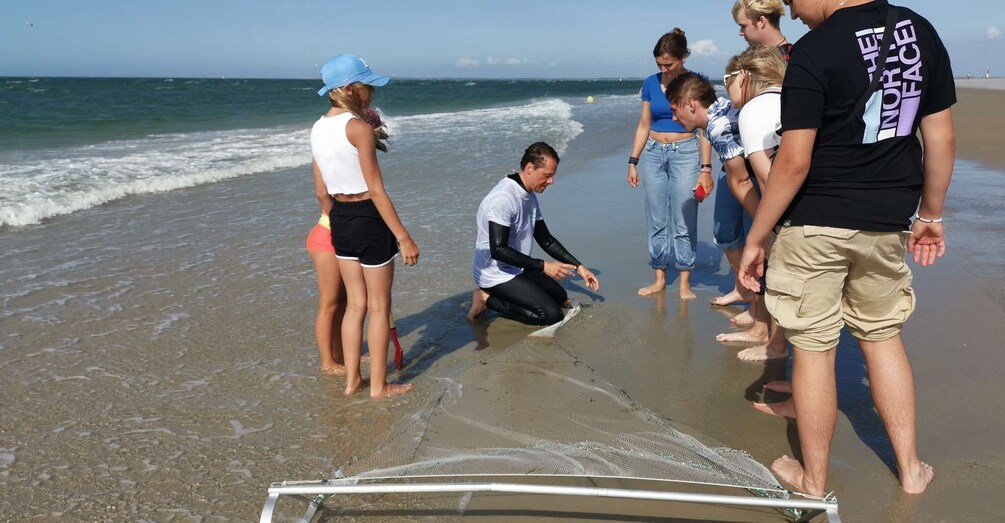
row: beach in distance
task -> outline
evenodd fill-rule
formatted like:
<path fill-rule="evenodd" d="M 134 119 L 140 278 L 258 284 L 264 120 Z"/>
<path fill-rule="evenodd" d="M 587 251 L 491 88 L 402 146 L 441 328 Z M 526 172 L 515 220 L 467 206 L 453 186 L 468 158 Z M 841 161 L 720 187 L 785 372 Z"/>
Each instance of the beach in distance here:
<path fill-rule="evenodd" d="M 570 438 L 600 430 L 615 435 L 629 423 L 672 428 L 707 447 L 738 449 L 763 466 L 796 447 L 794 422 L 753 411 L 751 401 L 785 399 L 762 391 L 761 383 L 787 377 L 786 363 L 746 364 L 734 357 L 738 349 L 714 341 L 741 308 L 711 308 L 708 299 L 730 290 L 729 265 L 711 241 L 711 199 L 700 205 L 695 301 L 679 302 L 674 281 L 664 293 L 641 299 L 634 292 L 653 278 L 646 251 L 643 194 L 627 185 L 625 159 L 638 120 L 640 80 L 394 80 L 373 97 L 390 127 L 390 151 L 379 158 L 389 194 L 422 253 L 418 266 L 396 268 L 393 307 L 406 365 L 390 377 L 415 384 L 414 393 L 384 401 L 342 394 L 345 379 L 320 373 L 312 330 L 318 292 L 304 240 L 319 216 L 310 171 L 309 126 L 327 109 L 314 80 L 260 80 L 0 78 L 0 398 L 0 521 L 255 521 L 273 481 L 324 479 L 366 463 L 408 461 L 387 442 L 424 422 L 421 441 L 492 445 Z M 845 521 L 999 521 L 1005 508 L 996 491 L 1005 481 L 1001 436 L 1005 431 L 1005 350 L 1005 214 L 1004 81 L 958 80 L 956 171 L 946 206 L 947 254 L 933 267 L 912 266 L 919 306 L 903 332 L 917 383 L 919 455 L 935 467 L 935 481 L 920 497 L 902 494 L 892 471 L 892 451 L 872 402 L 861 355 L 852 339 L 844 335 L 838 349 L 839 412 L 829 479 Z M 498 180 L 515 171 L 525 146 L 540 139 L 553 145 L 562 157 L 555 183 L 539 199 L 550 229 L 602 282 L 597 294 L 573 278 L 563 284 L 584 307 L 551 341 L 525 339 L 533 329 L 492 315 L 469 324 L 476 205 Z M 344 496 L 324 503 L 319 521 L 787 521 L 779 511 L 596 499 L 487 494 Z M 305 498 L 281 499 L 276 521 L 293 521 L 307 508 Z M 660 484 L 644 488 L 698 490 L 693 484 Z M 576 486 L 611 485 L 576 478 Z"/>

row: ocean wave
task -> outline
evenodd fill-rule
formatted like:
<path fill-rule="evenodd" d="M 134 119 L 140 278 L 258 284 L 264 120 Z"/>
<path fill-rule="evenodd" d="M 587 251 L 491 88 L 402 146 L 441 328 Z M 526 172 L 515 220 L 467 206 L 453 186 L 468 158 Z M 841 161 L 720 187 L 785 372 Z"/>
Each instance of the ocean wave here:
<path fill-rule="evenodd" d="M 309 128 L 250 129 L 153 135 L 138 139 L 55 149 L 0 154 L 0 185 L 5 189 L 0 195 L 0 227 L 37 224 L 49 218 L 91 208 L 134 195 L 164 192 L 250 175 L 310 165 Z M 509 152 L 537 140 L 546 141 L 562 153 L 573 139 L 583 132 L 583 125 L 572 118 L 573 106 L 560 99 L 541 99 L 518 105 L 386 118 L 394 143 L 405 144 L 414 162 L 429 157 L 451 157 L 464 150 Z"/>
<path fill-rule="evenodd" d="M 155 193 L 196 186 L 242 176 L 308 165 L 310 161 L 308 149 L 309 131 L 305 129 L 256 129 L 245 130 L 166 135 L 139 140 L 122 141 L 50 151 L 36 155 L 31 161 L 0 162 L 0 183 L 5 189 L 0 196 L 0 226 L 21 226 L 39 223 L 45 219 L 94 207 L 132 195 Z"/>
<path fill-rule="evenodd" d="M 423 114 L 388 118 L 389 132 L 395 140 L 438 143 L 449 137 L 461 137 L 473 144 L 489 143 L 502 137 L 529 137 L 530 141 L 544 140 L 549 142 L 561 154 L 571 141 L 583 131 L 583 125 L 572 118 L 573 106 L 561 99 L 542 99 L 519 105 L 477 109 L 453 112 Z"/>

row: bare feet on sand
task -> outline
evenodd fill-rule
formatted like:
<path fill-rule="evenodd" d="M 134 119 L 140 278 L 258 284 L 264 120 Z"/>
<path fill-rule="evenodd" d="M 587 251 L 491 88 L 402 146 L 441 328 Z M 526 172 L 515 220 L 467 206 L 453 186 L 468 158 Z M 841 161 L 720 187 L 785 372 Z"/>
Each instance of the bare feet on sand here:
<path fill-rule="evenodd" d="M 730 319 L 730 322 L 733 327 L 739 328 L 752 326 L 754 322 L 751 312 L 749 310 L 741 313 L 737 315 Z"/>
<path fill-rule="evenodd" d="M 697 297 L 695 293 L 689 288 L 684 288 L 682 287 L 679 292 L 679 296 L 681 300 L 688 301 L 695 299 Z"/>
<path fill-rule="evenodd" d="M 489 294 L 481 289 L 475 289 L 472 296 L 472 304 L 467 316 L 468 321 L 473 321 L 487 309 L 487 301 Z"/>
<path fill-rule="evenodd" d="M 768 335 L 766 332 L 751 330 L 728 333 L 723 333 L 716 336 L 716 341 L 724 343 L 765 344 L 768 340 Z"/>
<path fill-rule="evenodd" d="M 753 402 L 752 406 L 754 409 L 766 414 L 774 416 L 795 419 L 795 411 L 793 401 L 791 399 L 780 402 L 770 403 Z"/>
<path fill-rule="evenodd" d="M 736 304 L 749 302 L 753 299 L 752 296 L 745 296 L 739 290 L 734 288 L 734 290 L 725 295 L 714 298 L 710 300 L 711 305 L 716 306 L 726 306 Z"/>
<path fill-rule="evenodd" d="M 910 466 L 908 471 L 899 470 L 899 479 L 903 492 L 910 494 L 918 494 L 923 493 L 934 478 L 934 471 L 932 467 L 926 463 L 919 460 L 914 465 Z"/>
<path fill-rule="evenodd" d="M 825 494 L 823 486 L 813 486 L 804 484 L 804 470 L 801 464 L 796 460 L 786 455 L 784 455 L 774 461 L 770 467 L 775 476 L 784 483 L 794 488 L 794 491 L 813 496 L 821 497 Z"/>
<path fill-rule="evenodd" d="M 369 386 L 369 380 L 365 379 L 359 379 L 359 381 L 347 379 L 346 390 L 345 388 L 344 394 L 348 396 L 356 393 Z"/>
<path fill-rule="evenodd" d="M 791 382 L 787 381 L 772 381 L 764 384 L 763 388 L 777 392 L 792 394 L 792 387 Z"/>
<path fill-rule="evenodd" d="M 795 419 L 795 411 L 794 404 L 791 398 L 784 401 L 772 403 L 755 402 L 751 405 L 754 409 L 766 414 L 774 416 Z M 764 389 L 782 393 L 792 394 L 792 390 L 791 383 L 787 381 L 774 381 L 763 384 Z"/>
<path fill-rule="evenodd" d="M 745 349 L 737 353 L 737 358 L 743 361 L 752 362 L 761 362 L 776 359 L 786 358 L 788 354 L 783 345 L 780 352 L 768 344 L 762 344 Z"/>
<path fill-rule="evenodd" d="M 370 399 L 381 399 L 404 394 L 414 391 L 414 386 L 410 383 L 405 384 L 385 384 L 382 389 L 378 391 L 375 387 L 371 387 L 370 394 Z"/>
<path fill-rule="evenodd" d="M 321 370 L 322 373 L 332 375 L 338 376 L 342 376 L 346 375 L 346 371 L 344 365 L 340 364 L 333 364 L 332 366 L 322 367 Z"/>
<path fill-rule="evenodd" d="M 647 296 L 655 294 L 664 291 L 665 287 L 665 282 L 658 282 L 658 281 L 647 287 L 640 288 L 636 293 L 640 296 Z"/>

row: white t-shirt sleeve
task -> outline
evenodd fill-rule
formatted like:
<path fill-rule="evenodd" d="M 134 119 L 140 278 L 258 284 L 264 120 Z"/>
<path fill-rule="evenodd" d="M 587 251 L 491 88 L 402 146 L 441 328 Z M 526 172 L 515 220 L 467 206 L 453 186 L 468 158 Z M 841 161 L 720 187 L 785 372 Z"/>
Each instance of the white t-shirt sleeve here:
<path fill-rule="evenodd" d="M 518 210 L 518 205 L 509 194 L 502 192 L 493 192 L 485 200 L 483 209 L 485 217 L 489 222 L 493 222 L 508 227 L 512 227 Z"/>
<path fill-rule="evenodd" d="M 773 149 L 779 145 L 780 139 L 776 132 L 780 127 L 780 95 L 768 93 L 759 96 L 750 101 L 741 111 L 739 117 L 739 130 L 745 156 L 749 157 L 752 153 Z"/>

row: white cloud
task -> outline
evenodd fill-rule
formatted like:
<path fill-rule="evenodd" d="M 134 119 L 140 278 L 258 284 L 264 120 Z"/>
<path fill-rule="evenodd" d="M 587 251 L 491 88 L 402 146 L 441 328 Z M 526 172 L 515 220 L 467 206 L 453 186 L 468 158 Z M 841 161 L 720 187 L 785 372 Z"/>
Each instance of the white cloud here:
<path fill-rule="evenodd" d="M 462 68 L 473 67 L 477 67 L 480 65 L 478 60 L 473 59 L 469 58 L 461 58 L 457 60 L 455 66 Z"/>
<path fill-rule="evenodd" d="M 706 40 L 698 40 L 690 45 L 691 52 L 698 55 L 705 54 L 715 54 L 719 52 L 719 48 L 716 44 L 716 41 L 710 38 Z"/>
<path fill-rule="evenodd" d="M 484 62 L 488 65 L 519 65 L 532 63 L 530 59 L 524 58 L 520 58 L 512 57 L 504 59 L 497 59 L 492 57 L 488 57 Z"/>
<path fill-rule="evenodd" d="M 1000 39 L 1003 35 L 1003 31 L 996 27 L 989 27 L 986 32 L 986 37 L 989 39 Z"/>
<path fill-rule="evenodd" d="M 698 55 L 714 55 L 718 53 L 718 48 L 713 39 L 705 39 L 694 42 L 690 47 L 693 54 Z"/>

